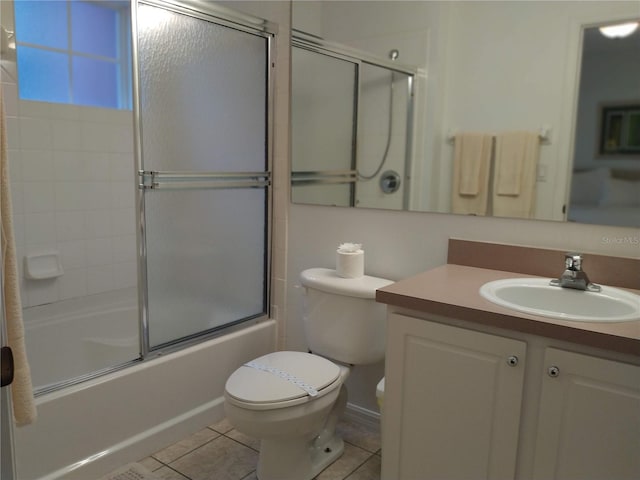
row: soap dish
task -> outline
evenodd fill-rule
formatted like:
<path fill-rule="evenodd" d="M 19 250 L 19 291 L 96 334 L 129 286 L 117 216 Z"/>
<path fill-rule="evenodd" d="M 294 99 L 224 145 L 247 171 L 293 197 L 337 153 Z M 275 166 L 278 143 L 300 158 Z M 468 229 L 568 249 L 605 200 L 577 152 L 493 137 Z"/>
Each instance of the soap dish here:
<path fill-rule="evenodd" d="M 61 262 L 59 253 L 55 251 L 44 253 L 27 255 L 24 260 L 25 274 L 26 278 L 34 280 L 40 280 L 56 278 L 63 275 L 64 271 Z"/>

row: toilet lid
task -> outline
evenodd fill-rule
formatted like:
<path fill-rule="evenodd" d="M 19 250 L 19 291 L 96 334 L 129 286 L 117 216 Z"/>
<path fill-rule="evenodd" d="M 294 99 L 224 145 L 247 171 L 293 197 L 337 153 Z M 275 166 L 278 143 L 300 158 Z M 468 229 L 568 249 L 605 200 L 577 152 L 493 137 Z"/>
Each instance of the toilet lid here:
<path fill-rule="evenodd" d="M 308 396 L 308 389 L 319 391 L 333 383 L 340 376 L 340 368 L 332 362 L 324 358 L 309 353 L 288 351 L 281 351 L 262 356 L 249 363 L 255 366 L 244 365 L 238 369 L 228 378 L 225 388 L 227 393 L 236 399 L 246 403 L 273 403 L 282 402 Z"/>

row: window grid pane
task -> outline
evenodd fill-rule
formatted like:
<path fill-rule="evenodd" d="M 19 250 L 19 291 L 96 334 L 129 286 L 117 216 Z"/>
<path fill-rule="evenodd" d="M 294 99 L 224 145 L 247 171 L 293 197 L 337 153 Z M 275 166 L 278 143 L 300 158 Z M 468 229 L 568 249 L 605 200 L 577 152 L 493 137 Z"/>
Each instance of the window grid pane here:
<path fill-rule="evenodd" d="M 14 4 L 15 14 L 16 41 L 23 43 L 30 43 L 60 49 L 68 49 L 68 31 L 67 2 L 62 2 L 23 0 L 16 0 Z"/>
<path fill-rule="evenodd" d="M 115 64 L 83 57 L 73 56 L 72 81 L 72 96 L 74 104 L 113 108 L 118 108 L 117 69 Z"/>
<path fill-rule="evenodd" d="M 100 5 L 74 1 L 71 5 L 72 47 L 72 51 L 97 55 L 115 59 L 117 55 L 117 11 Z"/>
<path fill-rule="evenodd" d="M 17 61 L 19 76 L 20 95 L 21 99 L 62 103 L 71 103 L 69 88 L 69 82 L 68 55 L 24 46 L 19 46 L 17 53 Z"/>

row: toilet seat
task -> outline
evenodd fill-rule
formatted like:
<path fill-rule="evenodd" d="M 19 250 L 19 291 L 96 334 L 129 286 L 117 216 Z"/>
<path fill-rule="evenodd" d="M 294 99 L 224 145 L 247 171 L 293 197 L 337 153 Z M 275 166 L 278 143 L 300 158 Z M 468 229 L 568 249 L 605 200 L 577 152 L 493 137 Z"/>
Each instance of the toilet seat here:
<path fill-rule="evenodd" d="M 228 400 L 237 406 L 253 410 L 265 410 L 281 408 L 311 401 L 325 395 L 341 385 L 340 367 L 332 362 L 322 357 L 308 353 L 288 351 L 281 351 L 268 354 L 249 362 L 255 366 L 244 365 L 238 369 L 228 378 L 225 388 L 225 393 Z M 318 392 L 313 396 L 309 395 L 308 390 Z M 300 384 L 310 387 L 305 390 Z"/>

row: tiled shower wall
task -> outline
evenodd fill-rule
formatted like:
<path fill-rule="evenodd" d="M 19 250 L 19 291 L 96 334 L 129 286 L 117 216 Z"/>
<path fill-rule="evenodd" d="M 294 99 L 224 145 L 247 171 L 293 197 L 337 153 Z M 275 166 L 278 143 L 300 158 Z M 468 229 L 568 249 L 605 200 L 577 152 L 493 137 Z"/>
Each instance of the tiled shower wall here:
<path fill-rule="evenodd" d="M 136 285 L 135 193 L 133 143 L 133 120 L 131 111 L 95 108 L 19 100 L 16 85 L 7 81 L 3 71 L 3 93 L 7 118 L 7 131 L 16 243 L 19 263 L 23 306 L 27 307 Z M 59 254 L 65 274 L 54 279 L 32 280 L 25 277 L 24 259 L 26 255 L 54 252 Z"/>

